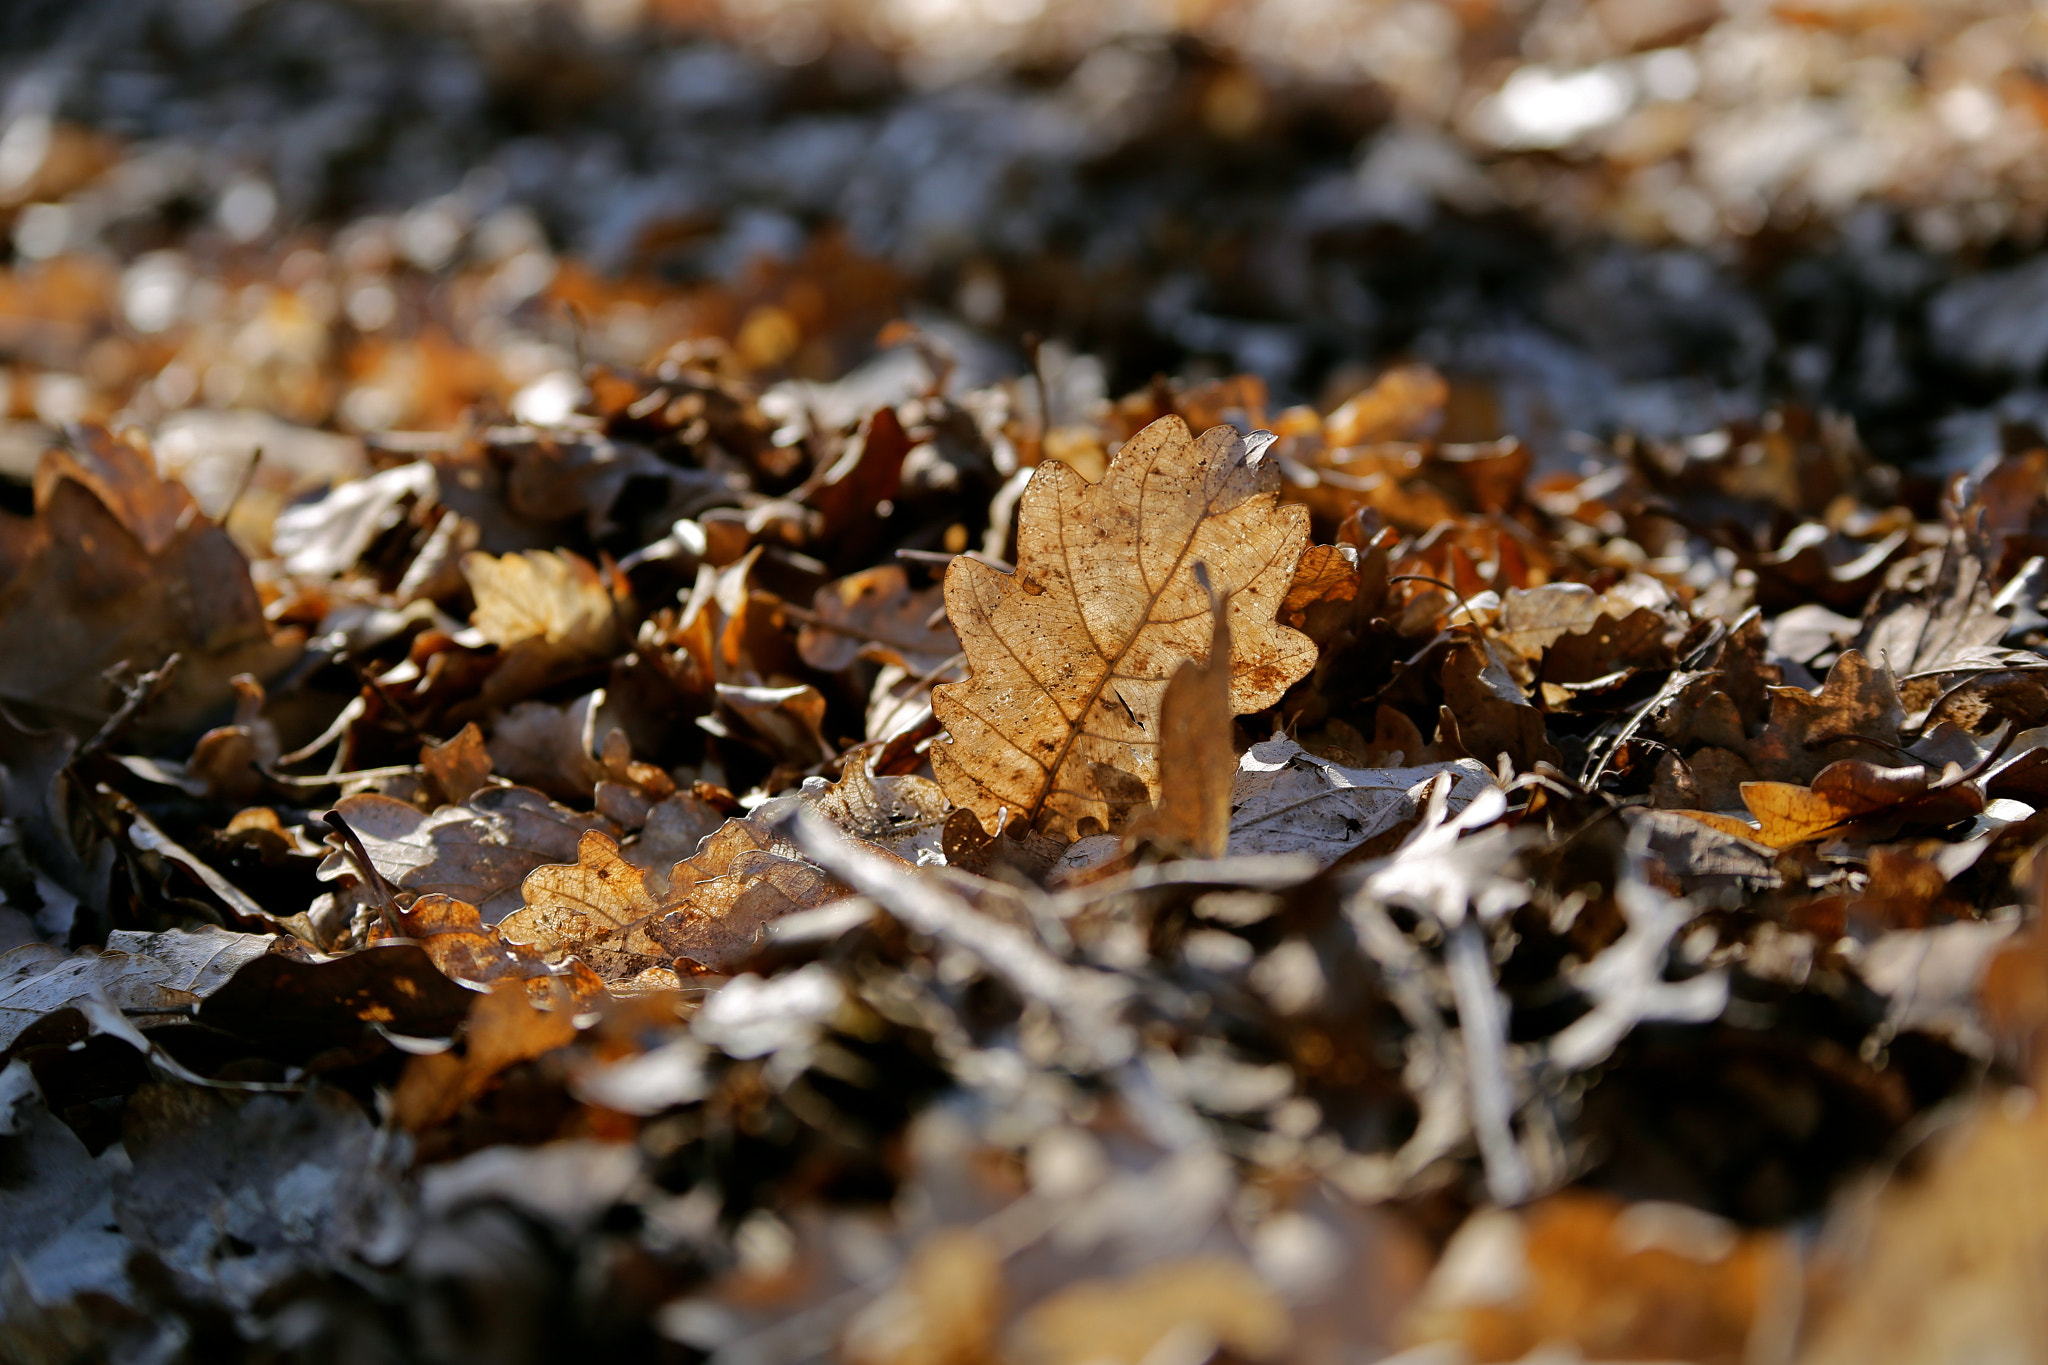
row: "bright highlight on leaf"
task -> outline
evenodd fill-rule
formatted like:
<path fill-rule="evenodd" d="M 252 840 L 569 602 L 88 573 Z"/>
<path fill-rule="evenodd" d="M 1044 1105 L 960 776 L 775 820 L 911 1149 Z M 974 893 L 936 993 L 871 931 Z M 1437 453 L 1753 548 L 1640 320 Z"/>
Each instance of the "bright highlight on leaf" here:
<path fill-rule="evenodd" d="M 1122 828 L 1137 808 L 1159 797 L 1160 707 L 1167 683 L 1183 662 L 1207 659 L 1211 640 L 1209 596 L 1194 571 L 1202 563 L 1214 590 L 1228 599 L 1233 639 L 1229 704 L 1236 715 L 1270 706 L 1315 665 L 1316 648 L 1307 637 L 1274 621 L 1307 540 L 1308 518 L 1303 508 L 1278 505 L 1279 472 L 1262 454 L 1271 438 L 1217 426 L 1196 439 L 1178 416 L 1155 421 L 1126 443 L 1094 486 L 1059 462 L 1041 465 L 1024 494 L 1018 520 L 1018 567 L 1009 575 L 971 558 L 954 561 L 946 580 L 947 608 L 973 671 L 968 681 L 935 689 L 932 709 L 951 738 L 932 747 L 933 770 L 948 796 L 994 829 L 1006 816 L 1062 838 Z"/>

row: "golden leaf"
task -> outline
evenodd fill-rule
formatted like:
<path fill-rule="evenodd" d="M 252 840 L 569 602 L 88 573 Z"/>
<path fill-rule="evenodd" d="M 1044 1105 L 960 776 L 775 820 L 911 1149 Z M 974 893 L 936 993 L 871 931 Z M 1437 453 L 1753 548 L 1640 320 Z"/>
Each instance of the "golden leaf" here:
<path fill-rule="evenodd" d="M 666 967 L 680 958 L 717 971 L 734 965 L 751 950 L 766 922 L 789 912 L 823 903 L 839 890 L 819 869 L 775 852 L 775 838 L 756 821 L 735 818 L 707 837 L 694 856 L 671 867 L 664 890 L 657 890 L 646 873 L 626 860 L 611 838 L 592 830 L 580 841 L 576 863 L 536 868 L 522 886 L 526 905 L 505 918 L 498 928 L 506 941 L 527 944 L 551 959 L 576 954 L 608 982 L 624 982 L 651 967 Z"/>
<path fill-rule="evenodd" d="M 1086 824 L 1120 830 L 1135 808 L 1159 796 L 1159 713 L 1167 682 L 1182 663 L 1209 657 L 1212 627 L 1208 596 L 1194 570 L 1203 563 L 1215 590 L 1227 596 L 1233 636 L 1229 709 L 1236 715 L 1270 706 L 1316 663 L 1314 643 L 1274 620 L 1308 537 L 1305 510 L 1277 505 L 1278 471 L 1261 457 L 1269 437 L 1246 439 L 1224 426 L 1193 439 L 1184 421 L 1169 416 L 1151 424 L 1122 446 L 1101 483 L 1091 485 L 1064 464 L 1041 464 L 1023 495 L 1018 521 L 1019 565 L 1012 574 L 963 557 L 948 569 L 945 601 L 972 668 L 969 680 L 935 689 L 932 708 L 951 740 L 932 746 L 934 772 L 949 798 L 994 828 L 1002 812 L 1057 837 L 1074 837 Z"/>
<path fill-rule="evenodd" d="M 602 655 L 610 650 L 615 632 L 614 604 L 595 568 L 575 554 L 536 550 L 496 557 L 477 551 L 466 556 L 462 567 L 477 602 L 471 622 L 488 642 L 507 649 L 539 636 L 562 650 Z"/>
<path fill-rule="evenodd" d="M 505 651 L 496 671 L 486 680 L 481 697 L 486 709 L 497 709 L 610 656 L 620 644 L 620 603 L 595 567 L 572 553 L 534 550 L 497 557 L 477 551 L 464 556 L 461 567 L 477 603 L 471 621 L 485 640 Z"/>

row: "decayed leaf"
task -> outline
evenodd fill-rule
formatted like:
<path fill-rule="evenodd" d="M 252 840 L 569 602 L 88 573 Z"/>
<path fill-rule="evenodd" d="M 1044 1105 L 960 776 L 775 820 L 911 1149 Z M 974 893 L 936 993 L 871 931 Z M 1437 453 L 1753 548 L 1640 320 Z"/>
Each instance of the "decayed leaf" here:
<path fill-rule="evenodd" d="M 1230 687 L 1231 637 L 1226 604 L 1218 598 L 1212 606 L 1212 639 L 1210 656 L 1205 662 L 1183 662 L 1170 679 L 1162 699 L 1158 756 L 1161 793 L 1156 807 L 1140 820 L 1137 832 L 1158 846 L 1200 858 L 1222 857 L 1231 841 L 1232 827 L 1234 750 Z"/>
<path fill-rule="evenodd" d="M 1274 621 L 1307 538 L 1307 517 L 1299 508 L 1277 506 L 1278 471 L 1261 456 L 1270 437 L 1244 438 L 1221 426 L 1195 440 L 1177 417 L 1157 421 L 1126 443 L 1095 486 L 1057 461 L 1038 467 L 1023 497 L 1018 524 L 1018 569 L 1009 575 L 964 557 L 952 563 L 945 582 L 948 613 L 970 659 L 972 677 L 934 690 L 934 710 L 951 739 L 932 748 L 934 771 L 949 797 L 993 828 L 1003 813 L 1060 838 L 1091 828 L 1120 829 L 1137 806 L 1158 796 L 1158 717 L 1164 686 L 1180 664 L 1210 652 L 1209 595 L 1195 578 L 1195 565 L 1205 563 L 1213 588 L 1228 597 L 1233 637 L 1231 710 L 1238 714 L 1267 707 L 1315 664 L 1313 642 Z"/>
<path fill-rule="evenodd" d="M 425 814 L 409 804 L 371 793 L 347 798 L 335 808 L 359 835 L 380 875 L 402 890 L 441 894 L 478 906 L 486 922 L 494 922 L 519 905 L 518 884 L 536 867 L 573 858 L 584 831 L 616 831 L 605 817 L 571 811 L 524 787 L 498 787 L 481 790 L 468 802 Z M 318 875 L 330 881 L 349 872 L 347 861 L 338 850 L 323 862 Z"/>
<path fill-rule="evenodd" d="M 1885 661 L 1899 678 L 1925 674 L 1995 655 L 1993 649 L 2012 625 L 2009 615 L 1995 608 L 1990 549 L 1963 527 L 1954 527 L 1942 554 L 1934 581 L 1921 591 L 1888 590 L 1876 598 L 1854 645 L 1868 657 Z"/>
<path fill-rule="evenodd" d="M 1491 772 L 1471 758 L 1402 768 L 1351 768 L 1311 755 L 1292 740 L 1278 736 L 1251 747 L 1240 759 L 1232 791 L 1228 851 L 1232 854 L 1290 854 L 1312 856 L 1320 866 L 1329 866 L 1378 835 L 1405 824 L 1417 816 L 1429 782 L 1441 774 L 1451 775 L 1446 808 L 1455 813 L 1494 784 Z"/>
<path fill-rule="evenodd" d="M 45 1015 L 99 997 L 121 1011 L 171 1013 L 194 1005 L 226 983 L 244 964 L 269 952 L 279 941 L 270 935 L 234 933 L 209 926 L 196 930 L 169 930 L 154 934 L 115 932 L 105 950 L 85 948 L 72 955 L 48 943 L 27 943 L 0 956 L 0 1048 L 10 1048 L 25 1028 Z"/>
<path fill-rule="evenodd" d="M 818 622 L 805 625 L 798 637 L 798 647 L 806 663 L 822 671 L 834 672 L 861 658 L 898 665 L 920 675 L 936 669 L 959 652 L 959 642 L 943 616 L 943 589 L 936 587 L 914 592 L 902 567 L 886 563 L 819 588 L 812 603 Z"/>
<path fill-rule="evenodd" d="M 1764 729 L 1746 744 L 1746 756 L 1760 778 L 1776 781 L 1806 781 L 1835 758 L 1863 756 L 1874 759 L 1893 756 L 1904 714 L 1890 669 L 1874 664 L 1859 651 L 1851 648 L 1838 657 L 1818 695 L 1797 687 L 1768 687 L 1769 715 Z"/>
<path fill-rule="evenodd" d="M 644 873 L 623 858 L 612 839 L 592 830 L 581 838 L 575 864 L 537 868 L 523 885 L 524 907 L 502 920 L 499 932 L 510 942 L 529 944 L 552 959 L 575 953 L 608 981 L 625 981 L 653 968 L 671 968 L 679 958 L 712 970 L 726 970 L 750 952 L 766 922 L 795 910 L 821 904 L 836 893 L 836 884 L 815 866 L 777 853 L 778 840 L 755 820 L 735 818 L 707 837 L 697 854 L 670 869 L 666 893 L 656 894 Z"/>

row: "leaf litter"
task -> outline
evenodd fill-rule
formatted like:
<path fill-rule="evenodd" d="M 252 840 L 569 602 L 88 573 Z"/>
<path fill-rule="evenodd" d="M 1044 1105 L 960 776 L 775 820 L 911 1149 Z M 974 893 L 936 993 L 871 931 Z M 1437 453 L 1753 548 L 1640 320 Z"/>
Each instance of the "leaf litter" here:
<path fill-rule="evenodd" d="M 347 345 L 248 373 L 245 398 L 355 433 L 221 483 L 204 412 L 146 434 L 99 394 L 61 432 L 49 383 L 0 528 L 0 1159 L 0 1354 L 24 1360 L 673 1358 L 880 1365 L 1381 1359 L 1955 1360 L 2042 1353 L 2024 1267 L 2038 1258 L 2044 870 L 2048 457 L 2021 421 L 1965 477 L 1902 473 L 1871 458 L 1852 429 L 1787 406 L 1682 432 L 1614 429 L 1557 459 L 1556 432 L 1489 427 L 1470 374 L 1407 357 L 1282 409 L 1261 378 L 1214 368 L 1077 401 L 1059 347 L 991 365 L 940 323 L 904 324 L 879 268 L 823 247 L 691 307 L 543 262 L 593 346 L 519 360 L 491 349 L 525 304 L 514 263 L 546 255 L 507 218 L 445 327 L 379 337 L 391 251 L 435 272 L 431 213 L 332 243 Z M 292 286 L 233 341 L 175 332 L 215 402 L 330 267 L 291 256 Z M 1202 77 L 1205 127 L 1258 93 L 1229 65 Z M 1589 142 L 1553 171 L 1583 186 L 1626 152 Z M 89 161 L 113 154 L 62 123 L 50 144 Z M 25 355 L 70 343 L 27 310 Z M 1678 54 L 1698 18 L 1640 38 Z M 22 252 L 52 219 L 20 210 Z M 1505 87 L 1474 120 L 1515 115 Z"/>

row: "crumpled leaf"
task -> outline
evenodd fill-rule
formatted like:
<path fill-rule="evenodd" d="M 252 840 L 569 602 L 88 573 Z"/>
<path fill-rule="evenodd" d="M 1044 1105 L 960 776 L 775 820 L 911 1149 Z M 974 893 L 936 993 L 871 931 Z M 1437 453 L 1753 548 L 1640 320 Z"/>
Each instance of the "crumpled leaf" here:
<path fill-rule="evenodd" d="M 443 894 L 478 907 L 486 922 L 494 923 L 519 905 L 518 884 L 534 868 L 574 858 L 580 837 L 588 830 L 615 832 L 617 828 L 600 815 L 579 813 L 554 803 L 534 790 L 518 787 L 494 787 L 478 792 L 465 804 L 446 806 L 428 815 L 407 803 L 370 793 L 344 799 L 335 808 L 359 834 L 379 874 L 401 890 Z M 351 871 L 338 846 L 318 870 L 322 880 L 335 880 Z"/>
<path fill-rule="evenodd" d="M 1444 797 L 1449 812 L 1461 811 L 1481 792 L 1494 787 L 1493 776 L 1484 766 L 1469 758 L 1402 768 L 1351 768 L 1310 754 L 1293 740 L 1279 736 L 1251 746 L 1241 757 L 1230 797 L 1229 854 L 1294 854 L 1312 857 L 1319 866 L 1330 866 L 1379 835 L 1417 818 L 1431 780 L 1447 773 L 1452 782 Z"/>
<path fill-rule="evenodd" d="M 1158 797 L 1158 716 L 1165 684 L 1182 662 L 1208 656 L 1208 593 L 1195 578 L 1195 564 L 1205 564 L 1214 590 L 1228 597 L 1234 645 L 1230 705 L 1237 714 L 1269 706 L 1316 662 L 1312 641 L 1274 621 L 1307 538 L 1306 514 L 1277 504 L 1278 470 L 1261 456 L 1269 439 L 1215 427 L 1196 441 L 1179 419 L 1166 417 L 1125 443 L 1101 483 L 1091 485 L 1058 461 L 1039 466 L 1025 492 L 1018 519 L 1018 569 L 1009 575 L 969 558 L 954 561 L 945 580 L 948 612 L 974 670 L 968 681 L 936 688 L 932 706 L 951 738 L 932 747 L 933 770 L 948 796 L 993 828 L 1003 813 L 1058 837 L 1121 828 L 1138 806 Z"/>
<path fill-rule="evenodd" d="M 438 480 L 433 464 L 413 461 L 362 478 L 338 484 L 320 499 L 283 510 L 276 518 L 272 541 L 288 573 L 325 578 L 337 577 L 356 565 L 377 537 L 399 524 L 406 502 L 429 503 L 438 495 Z"/>
<path fill-rule="evenodd" d="M 270 952 L 279 941 L 270 935 L 235 933 L 209 926 L 194 930 L 172 929 L 149 935 L 121 930 L 111 935 L 106 950 L 86 948 L 70 954 L 52 944 L 27 943 L 0 956 L 0 1048 L 11 1047 L 24 1029 L 46 1015 L 98 997 L 119 1010 L 140 1014 L 184 1012 L 226 984 L 245 964 Z"/>
<path fill-rule="evenodd" d="M 585 969 L 564 974 L 553 969 L 537 954 L 521 945 L 507 943 L 494 926 L 485 925 L 476 906 L 433 892 L 398 910 L 396 917 L 400 935 L 419 944 L 446 978 L 477 988 L 493 988 L 510 979 L 523 982 L 537 1005 L 546 1006 L 554 998 L 556 978 L 568 987 L 569 996 L 580 1004 L 600 993 L 603 985 Z M 372 928 L 369 941 L 374 944 L 388 937 L 380 924 Z"/>

